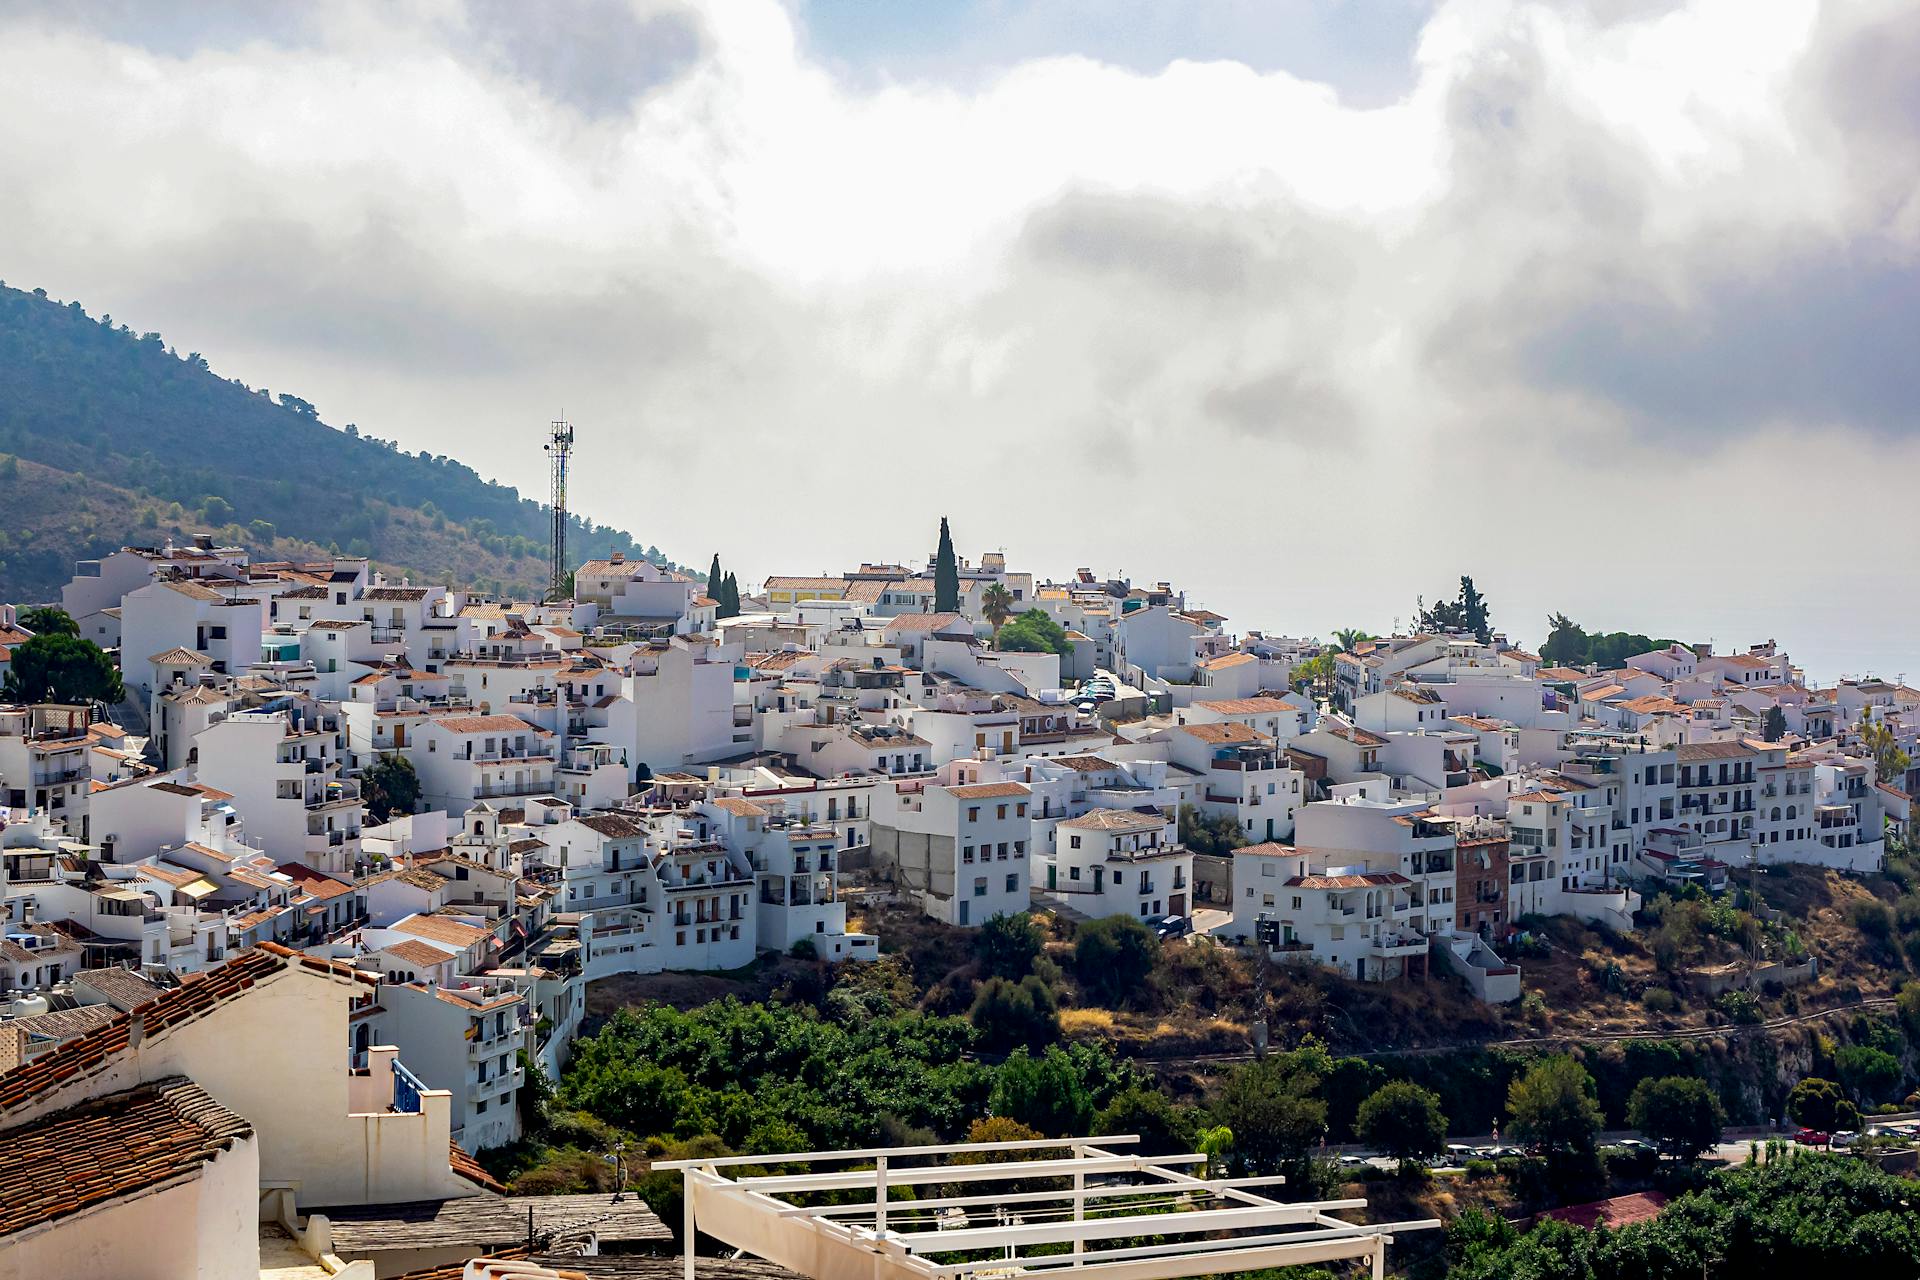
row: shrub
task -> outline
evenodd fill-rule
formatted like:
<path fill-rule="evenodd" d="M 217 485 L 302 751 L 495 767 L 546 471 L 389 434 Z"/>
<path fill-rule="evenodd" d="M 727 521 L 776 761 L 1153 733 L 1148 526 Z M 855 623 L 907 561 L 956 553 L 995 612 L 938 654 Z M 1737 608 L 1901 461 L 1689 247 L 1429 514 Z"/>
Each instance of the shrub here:
<path fill-rule="evenodd" d="M 1650 987 L 1641 995 L 1641 1005 L 1650 1012 L 1668 1014 L 1674 1013 L 1678 1006 L 1678 999 L 1671 990 L 1663 987 Z"/>
<path fill-rule="evenodd" d="M 980 985 L 969 1013 L 969 1020 L 980 1035 L 983 1046 L 994 1051 L 1010 1049 L 1020 1045 L 1042 1048 L 1058 1039 L 1061 1029 L 1055 999 L 1050 989 L 1036 977 L 1030 974 L 1017 982 L 1001 977 L 992 977 Z"/>
<path fill-rule="evenodd" d="M 1080 927 L 1075 941 L 1074 968 L 1081 985 L 1110 1006 L 1139 1001 L 1145 992 L 1147 977 L 1152 973 L 1160 948 L 1159 939 L 1139 921 L 1121 915 L 1096 920 Z"/>
<path fill-rule="evenodd" d="M 974 951 L 985 975 L 1017 981 L 1032 972 L 1036 961 L 1043 953 L 1044 939 L 1040 928 L 1029 913 L 1022 912 L 1014 915 L 996 914 L 980 927 L 974 937 Z"/>

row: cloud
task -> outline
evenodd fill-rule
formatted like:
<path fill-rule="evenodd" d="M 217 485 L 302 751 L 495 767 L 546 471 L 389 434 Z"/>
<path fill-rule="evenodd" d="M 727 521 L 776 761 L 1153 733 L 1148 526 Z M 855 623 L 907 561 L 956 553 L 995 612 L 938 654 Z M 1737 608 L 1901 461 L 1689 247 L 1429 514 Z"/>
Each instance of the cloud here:
<path fill-rule="evenodd" d="M 1221 3 L 1189 21 L 1112 22 L 1075 40 L 1079 0 L 995 0 L 939 41 L 854 29 L 824 0 L 586 0 L 571 6 L 371 0 L 323 7 L 61 6 L 0 8 L 0 234 L 0 272 L 205 352 L 216 368 L 538 492 L 540 425 L 563 406 L 581 428 L 580 505 L 691 562 L 718 548 L 745 576 L 920 555 L 939 512 L 975 547 L 1000 546 L 1045 573 L 1089 562 L 1182 581 L 1243 625 L 1306 631 L 1385 623 L 1467 571 L 1519 627 L 1555 608 L 1607 627 L 1736 633 L 1783 584 L 1815 584 L 1837 631 L 1881 635 L 1884 568 L 1920 553 L 1920 536 L 1895 508 L 1849 510 L 1853 558 L 1798 537 L 1765 554 L 1771 573 L 1704 598 L 1694 577 L 1659 570 L 1688 520 L 1711 519 L 1718 535 L 1778 538 L 1778 506 L 1731 499 L 1763 482 L 1756 440 L 1805 462 L 1890 474 L 1920 459 L 1904 340 L 1920 317 L 1920 97 L 1909 74 L 1920 32 L 1909 5 L 1454 1 L 1356 33 L 1350 5 Z M 1607 519 L 1603 539 L 1581 532 L 1576 497 L 1627 494 L 1658 520 Z M 1861 661 L 1811 628 L 1787 642 Z"/>

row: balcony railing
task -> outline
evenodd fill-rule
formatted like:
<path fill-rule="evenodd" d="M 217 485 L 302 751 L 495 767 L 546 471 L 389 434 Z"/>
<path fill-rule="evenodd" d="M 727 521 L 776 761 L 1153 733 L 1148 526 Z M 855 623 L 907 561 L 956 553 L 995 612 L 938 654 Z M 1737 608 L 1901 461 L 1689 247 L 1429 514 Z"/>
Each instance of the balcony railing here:
<path fill-rule="evenodd" d="M 394 1112 L 416 1114 L 422 1110 L 421 1095 L 425 1088 L 424 1084 L 396 1058 L 392 1064 L 394 1079 L 393 1101 L 390 1107 Z"/>

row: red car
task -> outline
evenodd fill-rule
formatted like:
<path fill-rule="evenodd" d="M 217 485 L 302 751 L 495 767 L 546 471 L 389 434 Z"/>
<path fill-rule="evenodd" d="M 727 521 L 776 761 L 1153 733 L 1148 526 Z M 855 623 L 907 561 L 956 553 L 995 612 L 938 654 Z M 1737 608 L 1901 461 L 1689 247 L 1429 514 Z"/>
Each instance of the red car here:
<path fill-rule="evenodd" d="M 1801 1129 L 1792 1136 L 1792 1140 L 1803 1145 L 1823 1147 L 1828 1146 L 1831 1141 L 1831 1136 L 1825 1132 L 1808 1129 Z"/>

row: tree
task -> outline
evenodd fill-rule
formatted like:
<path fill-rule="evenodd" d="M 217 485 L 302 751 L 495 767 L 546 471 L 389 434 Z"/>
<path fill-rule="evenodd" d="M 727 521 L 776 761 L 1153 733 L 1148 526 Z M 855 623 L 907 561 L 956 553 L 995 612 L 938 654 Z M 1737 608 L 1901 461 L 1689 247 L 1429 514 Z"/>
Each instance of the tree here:
<path fill-rule="evenodd" d="M 1459 608 L 1463 627 L 1475 635 L 1481 644 L 1491 643 L 1490 615 L 1484 596 L 1476 588 L 1471 578 L 1463 575 L 1460 580 Z"/>
<path fill-rule="evenodd" d="M 1224 815 L 1203 815 L 1193 804 L 1182 804 L 1178 817 L 1178 833 L 1181 843 L 1194 853 L 1221 856 L 1230 855 L 1232 850 L 1248 843 L 1241 826 L 1231 817 Z"/>
<path fill-rule="evenodd" d="M 1448 1123 L 1436 1094 L 1409 1081 L 1394 1081 L 1378 1089 L 1361 1104 L 1357 1120 L 1358 1131 L 1364 1141 L 1399 1161 L 1404 1173 L 1418 1159 L 1439 1154 L 1444 1148 Z"/>
<path fill-rule="evenodd" d="M 376 822 L 384 822 L 394 815 L 410 815 L 417 810 L 420 794 L 420 784 L 411 759 L 396 753 L 385 753 L 365 768 L 361 776 L 363 803 Z"/>
<path fill-rule="evenodd" d="M 980 1034 L 983 1046 L 992 1051 L 1003 1051 L 1019 1046 L 1041 1048 L 1059 1039 L 1060 1029 L 1056 1000 L 1048 985 L 1034 974 L 1017 980 L 993 976 L 979 986 L 968 1018 Z"/>
<path fill-rule="evenodd" d="M 1857 730 L 1861 744 L 1874 759 L 1876 780 L 1896 786 L 1911 764 L 1910 755 L 1899 747 L 1895 731 L 1882 720 L 1874 720 L 1864 708 Z"/>
<path fill-rule="evenodd" d="M 1213 1107 L 1215 1120 L 1232 1131 L 1231 1165 L 1250 1174 L 1286 1173 L 1295 1186 L 1307 1186 L 1301 1177 L 1310 1163 L 1310 1150 L 1325 1130 L 1326 1105 L 1318 1092 L 1330 1059 L 1318 1042 L 1311 1041 L 1290 1053 L 1279 1053 L 1236 1067 L 1229 1075 Z"/>
<path fill-rule="evenodd" d="M 1034 963 L 1043 953 L 1044 939 L 1041 929 L 1028 912 L 1014 914 L 997 913 L 977 930 L 973 939 L 975 955 L 987 975 L 1016 981 L 1033 972 Z"/>
<path fill-rule="evenodd" d="M 1060 624 L 1042 609 L 1030 609 L 999 629 L 995 639 L 996 648 L 1010 652 L 1051 652 L 1066 656 L 1073 652 L 1073 644 Z"/>
<path fill-rule="evenodd" d="M 1352 653 L 1360 643 L 1371 640 L 1372 636 L 1363 630 L 1349 627 L 1336 630 L 1333 634 L 1335 648 L 1343 652 Z"/>
<path fill-rule="evenodd" d="M 1763 725 L 1763 739 L 1768 742 L 1778 742 L 1784 737 L 1788 728 L 1786 717 L 1780 706 L 1774 705 L 1769 707 L 1765 715 Z"/>
<path fill-rule="evenodd" d="M 1313 697 L 1323 699 L 1330 696 L 1334 682 L 1336 666 L 1333 652 L 1327 651 L 1297 663 L 1291 669 L 1290 678 L 1294 688 Z"/>
<path fill-rule="evenodd" d="M 1521 1142 L 1540 1146 L 1551 1157 L 1592 1150 L 1602 1119 L 1593 1078 L 1572 1056 L 1555 1055 L 1536 1062 L 1509 1086 L 1508 1105 L 1511 1135 Z"/>
<path fill-rule="evenodd" d="M 1082 985 L 1111 1007 L 1121 1005 L 1138 996 L 1159 955 L 1160 943 L 1154 933 L 1136 919 L 1128 916 L 1108 916 L 1081 925 L 1075 940 L 1074 970 Z"/>
<path fill-rule="evenodd" d="M 959 584 L 957 562 L 947 520 L 944 515 L 940 522 L 940 531 L 934 566 L 935 612 L 956 612 L 959 607 Z"/>
<path fill-rule="evenodd" d="M 981 605 L 983 613 L 990 626 L 997 632 L 1014 613 L 1014 603 L 1012 595 L 1003 584 L 996 582 L 989 585 L 982 594 Z"/>
<path fill-rule="evenodd" d="M 1706 1082 L 1695 1076 L 1671 1076 L 1662 1078 L 1642 1078 L 1634 1088 L 1628 1103 L 1628 1122 L 1667 1155 L 1680 1160 L 1694 1159 L 1720 1142 L 1726 1116 L 1720 1102 Z"/>
<path fill-rule="evenodd" d="M 1799 1124 L 1809 1128 L 1829 1132 L 1841 1129 L 1857 1129 L 1860 1121 L 1858 1110 L 1838 1083 L 1818 1077 L 1807 1077 L 1798 1082 L 1789 1095 L 1787 1105 L 1788 1115 Z"/>
<path fill-rule="evenodd" d="M 706 583 L 706 595 L 717 602 L 723 600 L 723 577 L 720 559 L 716 550 L 712 557 Z"/>
<path fill-rule="evenodd" d="M 1137 1134 L 1141 1142 L 1132 1149 L 1149 1156 L 1181 1154 L 1194 1150 L 1194 1127 L 1190 1115 L 1174 1105 L 1161 1090 L 1133 1085 L 1116 1095 L 1095 1117 L 1092 1130 L 1093 1135 Z"/>
<path fill-rule="evenodd" d="M 121 678 L 111 659 L 93 642 L 74 635 L 57 633 L 37 635 L 14 648 L 0 695 L 15 703 L 49 702 L 70 704 L 119 703 L 124 695 Z"/>
<path fill-rule="evenodd" d="M 1867 1107 L 1887 1099 L 1901 1082 L 1902 1072 L 1899 1060 L 1886 1050 L 1856 1043 L 1839 1049 L 1834 1056 L 1834 1064 L 1841 1083 L 1859 1106 Z"/>
<path fill-rule="evenodd" d="M 717 598 L 719 606 L 715 613 L 718 618 L 727 618 L 736 617 L 741 613 L 740 595 L 736 576 L 729 570 L 724 576 L 722 583 L 722 595 Z"/>
<path fill-rule="evenodd" d="M 49 605 L 28 607 L 18 611 L 16 621 L 21 628 L 35 635 L 56 635 L 79 636 L 78 624 L 61 608 Z"/>
<path fill-rule="evenodd" d="M 1016 1048 L 996 1072 L 989 1105 L 995 1115 L 1013 1118 L 1051 1137 L 1085 1133 L 1095 1114 L 1094 1096 L 1070 1055 L 1056 1045 L 1039 1058 L 1033 1057 L 1026 1048 Z"/>

